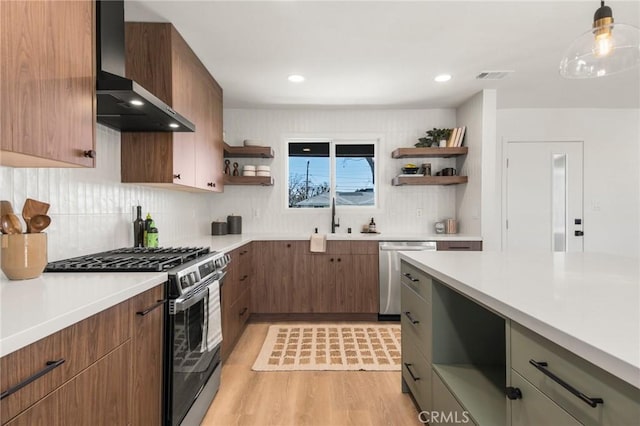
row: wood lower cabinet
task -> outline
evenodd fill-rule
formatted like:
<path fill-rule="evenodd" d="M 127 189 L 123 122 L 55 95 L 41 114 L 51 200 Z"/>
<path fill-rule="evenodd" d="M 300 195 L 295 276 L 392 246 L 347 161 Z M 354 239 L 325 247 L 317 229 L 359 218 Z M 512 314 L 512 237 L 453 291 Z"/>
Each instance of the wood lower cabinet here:
<path fill-rule="evenodd" d="M 160 285 L 139 295 L 66 328 L 1 358 L 0 363 L 0 384 L 2 392 L 10 393 L 0 401 L 1 424 L 22 425 L 44 424 L 49 425 L 157 425 L 162 423 L 163 340 L 164 286 Z M 11 390 L 26 382 L 31 378 L 36 378 L 16 391 Z"/>
<path fill-rule="evenodd" d="M 162 423 L 163 403 L 163 366 L 164 344 L 164 312 L 165 306 L 163 286 L 159 286 L 143 293 L 130 300 L 130 314 L 132 322 L 132 344 L 133 348 L 132 359 L 133 370 L 131 387 L 132 391 L 132 416 L 134 425 L 158 425 Z"/>
<path fill-rule="evenodd" d="M 7 424 L 13 426 L 23 425 L 27 426 L 39 424 L 55 426 L 60 425 L 125 425 L 131 423 L 130 406 L 131 402 L 130 389 L 131 341 L 128 340 L 68 382 L 48 395 Z M 144 422 L 134 424 L 152 424 Z"/>
<path fill-rule="evenodd" d="M 243 332 L 247 320 L 251 314 L 251 303 L 252 285 L 254 281 L 253 262 L 253 242 L 229 252 L 231 260 L 228 266 L 222 289 L 221 309 L 223 342 L 222 347 L 222 361 L 226 360 Z"/>
<path fill-rule="evenodd" d="M 222 89 L 173 26 L 167 23 L 141 23 L 127 22 L 125 26 L 126 58 L 126 76 L 136 81 L 195 124 L 196 132 L 156 133 L 152 132 L 136 133 L 122 133 L 121 177 L 123 182 L 148 184 L 186 190 L 222 192 L 224 187 L 222 163 L 223 159 L 222 120 Z"/>
<path fill-rule="evenodd" d="M 256 249 L 255 259 L 256 279 L 254 286 L 253 301 L 254 312 L 259 313 L 373 313 L 378 313 L 378 251 L 377 242 L 328 241 L 326 253 L 310 253 L 308 241 L 254 241 Z"/>
<path fill-rule="evenodd" d="M 252 304 L 253 312 L 260 313 L 289 313 L 295 304 L 305 304 L 308 297 L 306 289 L 298 284 L 304 275 L 303 270 L 304 255 L 309 251 L 309 241 L 253 241 L 255 278 L 252 294 Z"/>
<path fill-rule="evenodd" d="M 482 241 L 437 241 L 437 251 L 482 251 Z"/>
<path fill-rule="evenodd" d="M 95 159 L 84 154 L 95 149 L 95 93 L 96 81 L 95 58 L 95 1 L 0 1 L 0 106 L 0 165 L 21 167 L 95 167 Z"/>

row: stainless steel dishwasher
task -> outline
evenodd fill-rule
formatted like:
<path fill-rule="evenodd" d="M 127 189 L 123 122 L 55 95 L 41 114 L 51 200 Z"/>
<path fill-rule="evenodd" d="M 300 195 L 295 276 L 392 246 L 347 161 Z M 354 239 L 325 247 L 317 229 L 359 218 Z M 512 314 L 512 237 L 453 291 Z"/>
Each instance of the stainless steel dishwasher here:
<path fill-rule="evenodd" d="M 401 283 L 400 272 L 400 262 L 398 251 L 435 251 L 437 248 L 435 241 L 381 241 L 379 244 L 379 300 L 380 302 L 378 319 L 399 319 L 400 315 L 400 287 Z"/>

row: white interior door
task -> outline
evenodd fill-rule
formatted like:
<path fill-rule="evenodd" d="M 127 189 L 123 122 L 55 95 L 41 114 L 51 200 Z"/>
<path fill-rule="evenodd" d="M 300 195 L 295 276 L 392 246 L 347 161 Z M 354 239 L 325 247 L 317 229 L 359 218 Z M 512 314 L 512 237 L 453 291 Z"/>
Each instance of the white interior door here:
<path fill-rule="evenodd" d="M 507 142 L 506 147 L 506 233 L 505 246 L 507 250 L 583 251 L 583 142 Z"/>

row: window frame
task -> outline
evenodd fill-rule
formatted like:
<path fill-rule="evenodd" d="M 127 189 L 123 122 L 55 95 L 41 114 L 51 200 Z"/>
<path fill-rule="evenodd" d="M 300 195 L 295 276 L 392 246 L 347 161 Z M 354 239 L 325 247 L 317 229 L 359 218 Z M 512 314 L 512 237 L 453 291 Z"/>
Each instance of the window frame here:
<path fill-rule="evenodd" d="M 355 212 L 373 212 L 379 210 L 380 174 L 379 154 L 381 143 L 381 137 L 378 135 L 356 135 L 334 136 L 335 137 L 315 135 L 311 137 L 301 136 L 284 137 L 284 152 L 286 153 L 285 164 L 286 189 L 283 197 L 285 210 L 288 212 L 301 211 L 324 211 L 331 208 L 331 202 L 327 207 L 304 208 L 299 208 L 289 207 L 289 159 L 289 143 L 298 143 L 302 142 L 313 143 L 329 143 L 329 175 L 330 201 L 336 194 L 336 145 L 373 145 L 374 153 L 373 159 L 374 165 L 374 204 L 365 206 L 351 205 L 340 205 L 336 204 L 336 208 L 352 210 Z"/>

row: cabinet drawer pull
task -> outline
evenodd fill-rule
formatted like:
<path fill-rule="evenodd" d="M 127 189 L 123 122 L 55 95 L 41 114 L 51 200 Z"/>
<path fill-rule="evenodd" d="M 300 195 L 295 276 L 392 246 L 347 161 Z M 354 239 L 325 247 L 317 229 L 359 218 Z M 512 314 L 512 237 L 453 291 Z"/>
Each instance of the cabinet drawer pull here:
<path fill-rule="evenodd" d="M 208 182 L 207 185 L 209 187 L 214 187 L 217 185 L 213 182 Z"/>
<path fill-rule="evenodd" d="M 46 361 L 46 367 L 41 370 L 17 385 L 10 388 L 4 391 L 0 395 L 0 400 L 1 400 L 16 392 L 26 386 L 48 373 L 64 363 L 66 359 L 60 359 L 56 361 Z"/>
<path fill-rule="evenodd" d="M 411 274 L 410 273 L 406 273 L 403 275 L 411 281 L 414 282 L 419 282 L 419 279 L 413 278 Z"/>
<path fill-rule="evenodd" d="M 249 307 L 244 307 L 240 313 L 239 312 L 239 316 L 242 316 L 247 312 L 248 308 Z"/>
<path fill-rule="evenodd" d="M 175 174 L 174 173 L 173 178 L 176 179 L 180 180 L 181 178 L 181 174 Z"/>
<path fill-rule="evenodd" d="M 165 304 L 168 301 L 166 299 L 162 300 L 156 301 L 158 302 L 145 310 L 136 312 L 136 315 L 143 316 L 144 316 L 148 314 L 159 307 Z"/>
<path fill-rule="evenodd" d="M 508 399 L 513 400 L 521 399 L 522 397 L 522 393 L 520 389 L 509 386 L 509 387 L 506 388 L 506 395 Z"/>
<path fill-rule="evenodd" d="M 603 404 L 604 402 L 602 398 L 591 398 L 585 395 L 547 369 L 548 363 L 546 362 L 538 362 L 530 358 L 529 363 L 537 369 L 557 383 L 584 402 L 590 406 L 595 408 L 599 404 Z"/>
<path fill-rule="evenodd" d="M 418 324 L 420 321 L 414 319 L 411 315 L 410 311 L 406 311 L 405 313 L 404 311 L 404 315 L 410 320 L 413 325 Z"/>
<path fill-rule="evenodd" d="M 241 281 L 241 282 L 246 280 L 248 277 L 248 275 L 244 275 L 239 281 Z"/>
<path fill-rule="evenodd" d="M 405 366 L 411 377 L 414 381 L 416 381 L 420 380 L 420 377 L 415 376 L 411 370 L 411 368 L 410 367 L 414 364 L 404 363 Z"/>
<path fill-rule="evenodd" d="M 471 250 L 471 247 L 469 246 L 449 246 L 448 250 Z"/>
<path fill-rule="evenodd" d="M 83 156 L 87 158 L 90 158 L 95 159 L 96 157 L 96 151 L 94 150 L 86 150 L 83 152 Z"/>

